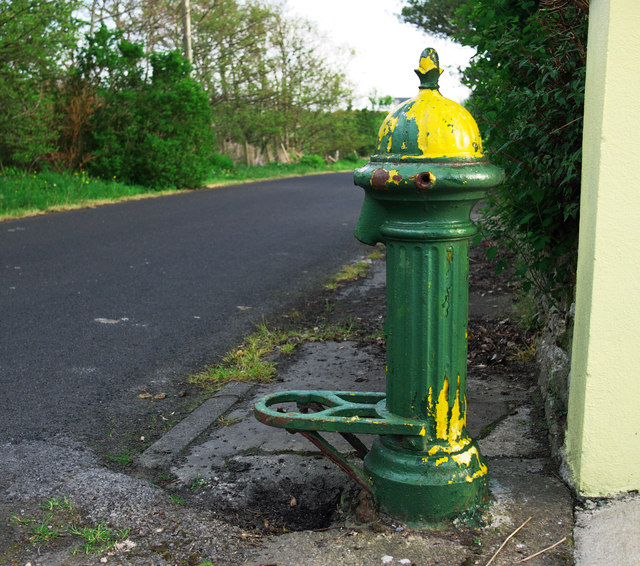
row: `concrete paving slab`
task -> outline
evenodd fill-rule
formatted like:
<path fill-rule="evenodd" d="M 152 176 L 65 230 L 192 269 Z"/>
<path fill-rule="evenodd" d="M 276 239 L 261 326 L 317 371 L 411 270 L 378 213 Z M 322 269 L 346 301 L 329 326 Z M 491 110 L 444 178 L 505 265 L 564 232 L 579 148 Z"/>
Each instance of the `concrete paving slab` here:
<path fill-rule="evenodd" d="M 297 353 L 294 362 L 285 364 L 278 381 L 265 386 L 255 386 L 244 400 L 229 406 L 229 411 L 223 414 L 227 425 L 217 423 L 221 401 L 203 414 L 195 414 L 185 421 L 185 431 L 191 430 L 196 434 L 191 440 L 192 445 L 186 450 L 187 439 L 181 440 L 179 447 L 185 457 L 176 461 L 176 448 L 171 454 L 162 442 L 151 447 L 143 456 L 144 463 L 170 460 L 173 465 L 171 471 L 187 485 L 197 478 L 210 478 L 215 470 L 223 468 L 228 460 L 237 454 L 256 453 L 266 454 L 285 453 L 318 453 L 317 449 L 302 436 L 289 433 L 282 429 L 263 425 L 253 417 L 253 407 L 257 399 L 269 393 L 294 389 L 322 389 L 356 391 L 385 391 L 385 361 L 370 348 L 362 347 L 351 341 L 311 343 L 303 345 Z M 468 411 L 469 417 L 468 430 L 473 437 L 502 419 L 526 397 L 526 391 L 516 388 L 504 379 L 497 377 L 489 381 L 469 380 Z M 331 440 L 335 447 L 344 452 L 352 452 L 352 448 L 338 435 L 332 435 Z M 207 414 L 211 417 L 208 428 L 205 422 L 187 427 L 186 422 L 193 418 L 200 422 Z M 369 447 L 375 438 L 370 434 L 360 437 Z M 519 430 L 512 435 L 512 443 L 516 443 L 523 431 Z M 499 430 L 521 427 L 519 420 L 509 427 L 505 426 Z M 225 389 L 223 400 L 234 396 Z M 200 437 L 201 430 L 210 429 Z M 170 439 L 166 443 L 171 446 L 174 441 Z"/>
<path fill-rule="evenodd" d="M 491 520 L 490 528 L 494 529 L 489 556 L 498 549 L 501 543 L 517 528 L 530 518 L 529 522 L 512 538 L 491 565 L 509 566 L 550 546 L 564 539 L 559 545 L 526 563 L 533 566 L 573 564 L 573 551 L 571 541 L 573 522 L 573 503 L 570 491 L 560 479 L 544 471 L 550 465 L 547 459 L 505 458 L 490 458 L 488 462 L 489 472 L 489 485 L 493 500 L 490 509 Z"/>
<path fill-rule="evenodd" d="M 191 443 L 237 402 L 244 395 L 248 392 L 251 386 L 245 383 L 235 382 L 230 384 L 217 394 L 205 402 L 188 417 L 169 430 L 165 435 L 148 448 L 139 457 L 138 461 L 142 466 L 150 468 L 167 466 Z"/>
<path fill-rule="evenodd" d="M 592 501 L 586 501 L 587 508 L 577 512 L 574 534 L 576 551 L 575 552 L 577 566 L 637 566 L 640 562 L 640 494 L 626 496 L 619 499 L 603 500 L 597 503 Z"/>
<path fill-rule="evenodd" d="M 493 429 L 489 436 L 480 440 L 479 445 L 482 453 L 487 457 L 523 457 L 544 456 L 546 451 L 540 440 L 534 433 L 530 406 L 523 405 L 516 409 Z"/>

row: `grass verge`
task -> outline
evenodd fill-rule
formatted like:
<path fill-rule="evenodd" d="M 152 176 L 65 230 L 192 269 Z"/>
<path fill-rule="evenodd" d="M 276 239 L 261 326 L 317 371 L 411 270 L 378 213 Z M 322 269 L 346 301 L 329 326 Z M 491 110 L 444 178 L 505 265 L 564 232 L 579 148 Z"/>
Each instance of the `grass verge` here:
<path fill-rule="evenodd" d="M 85 172 L 61 173 L 50 171 L 38 173 L 28 173 L 11 171 L 0 176 L 0 220 L 35 215 L 47 212 L 59 211 L 98 205 L 117 201 L 142 198 L 175 192 L 156 190 L 137 185 L 130 185 L 119 182 L 115 179 L 107 180 L 89 177 Z"/>
<path fill-rule="evenodd" d="M 243 381 L 263 383 L 269 382 L 276 377 L 276 365 L 274 361 L 268 358 L 277 351 L 285 355 L 291 354 L 296 347 L 302 343 L 332 340 L 339 341 L 349 339 L 357 334 L 350 322 L 341 326 L 333 325 L 319 326 L 302 330 L 290 330 L 286 331 L 276 328 L 271 328 L 263 321 L 257 326 L 257 330 L 246 338 L 240 346 L 234 349 L 225 356 L 219 364 L 207 366 L 202 372 L 189 378 L 189 382 L 203 388 L 208 391 L 215 391 L 231 381 Z"/>
<path fill-rule="evenodd" d="M 215 172 L 210 176 L 204 184 L 208 187 L 213 187 L 238 183 L 258 181 L 275 178 L 282 178 L 315 174 L 351 171 L 366 164 L 367 159 L 360 159 L 356 161 L 344 159 L 334 163 L 322 166 L 314 166 L 297 163 L 290 164 L 276 163 L 269 163 L 263 166 L 257 166 L 239 167 L 233 170 Z"/>
<path fill-rule="evenodd" d="M 102 179 L 90 177 L 86 172 L 64 172 L 46 171 L 34 173 L 8 169 L 0 177 L 0 220 L 30 216 L 51 212 L 96 206 L 120 201 L 147 198 L 180 192 L 176 189 L 163 189 L 126 184 L 114 179 Z M 363 160 L 356 162 L 348 160 L 342 160 L 332 164 L 316 167 L 310 165 L 273 163 L 263 166 L 239 167 L 232 171 L 223 171 L 212 174 L 205 183 L 206 187 L 212 187 L 277 178 L 353 170 L 367 161 Z"/>

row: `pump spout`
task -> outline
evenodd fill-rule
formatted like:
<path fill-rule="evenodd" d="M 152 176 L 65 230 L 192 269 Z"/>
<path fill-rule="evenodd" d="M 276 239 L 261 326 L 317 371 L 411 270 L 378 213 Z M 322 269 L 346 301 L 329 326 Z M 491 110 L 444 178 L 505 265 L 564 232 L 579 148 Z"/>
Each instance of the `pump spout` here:
<path fill-rule="evenodd" d="M 359 219 L 355 231 L 355 237 L 364 244 L 370 245 L 374 245 L 381 241 L 380 228 L 385 221 L 387 214 L 384 206 L 369 193 L 365 193 L 365 196 Z"/>

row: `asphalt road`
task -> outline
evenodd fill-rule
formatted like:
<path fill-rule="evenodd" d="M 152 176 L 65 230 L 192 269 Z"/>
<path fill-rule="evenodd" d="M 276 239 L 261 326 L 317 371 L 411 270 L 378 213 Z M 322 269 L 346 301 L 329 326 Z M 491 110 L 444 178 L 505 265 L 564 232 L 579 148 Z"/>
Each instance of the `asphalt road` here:
<path fill-rule="evenodd" d="M 361 189 L 354 186 L 350 172 L 266 182 L 169 196 L 0 223 L 0 440 L 45 439 L 57 434 L 83 441 L 106 435 L 109 428 L 146 412 L 136 393 L 172 391 L 187 374 L 218 358 L 262 317 L 282 312 L 302 296 L 319 287 L 321 280 L 368 249 L 354 239 L 353 232 L 363 198 Z"/>

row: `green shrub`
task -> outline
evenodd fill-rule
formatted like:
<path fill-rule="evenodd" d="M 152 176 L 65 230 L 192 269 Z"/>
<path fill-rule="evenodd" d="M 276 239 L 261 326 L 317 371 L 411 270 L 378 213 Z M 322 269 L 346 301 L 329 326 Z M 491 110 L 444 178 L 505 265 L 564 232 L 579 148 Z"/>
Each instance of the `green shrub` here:
<path fill-rule="evenodd" d="M 227 171 L 234 171 L 235 167 L 233 162 L 231 158 L 226 155 L 219 153 L 213 153 L 211 157 L 211 164 L 214 172 Z"/>
<path fill-rule="evenodd" d="M 360 158 L 355 151 L 354 152 L 347 154 L 343 159 L 350 162 L 354 163 L 358 163 L 360 160 Z"/>
<path fill-rule="evenodd" d="M 59 121 L 55 111 L 55 86 L 62 80 L 64 62 L 69 60 L 77 40 L 76 31 L 80 21 L 73 16 L 78 3 L 67 0 L 50 0 L 46 2 L 29 0 L 3 0 L 0 4 L 0 169 L 13 165 L 34 170 L 45 155 L 55 151 L 57 138 L 59 134 Z"/>
<path fill-rule="evenodd" d="M 321 167 L 325 165 L 325 163 L 321 156 L 317 155 L 305 155 L 300 158 L 299 163 L 302 165 L 314 167 Z"/>
<path fill-rule="evenodd" d="M 489 157 L 495 163 L 505 168 L 508 178 L 490 197 L 485 229 L 490 237 L 516 253 L 515 275 L 523 279 L 523 288 L 544 295 L 565 311 L 573 299 L 577 246 L 580 185 L 583 102 L 585 83 L 587 16 L 572 3 L 565 3 L 552 10 L 541 8 L 533 0 L 471 0 L 462 3 L 456 14 L 458 20 L 473 22 L 474 33 L 461 33 L 456 37 L 461 43 L 475 47 L 478 53 L 465 73 L 465 81 L 474 90 L 469 102 L 470 110 L 478 122 Z"/>
<path fill-rule="evenodd" d="M 86 167 L 93 176 L 115 177 L 132 183 L 159 188 L 172 187 L 195 187 L 201 184 L 209 173 L 213 139 L 210 121 L 211 117 L 207 96 L 200 85 L 190 76 L 191 66 L 177 51 L 145 55 L 141 45 L 123 40 L 121 32 L 111 32 L 103 26 L 87 43 L 80 53 L 78 71 L 72 79 L 86 88 L 93 88 L 100 103 L 88 119 L 86 150 L 92 157 Z M 144 77 L 143 69 L 148 65 L 152 69 L 150 78 Z"/>

